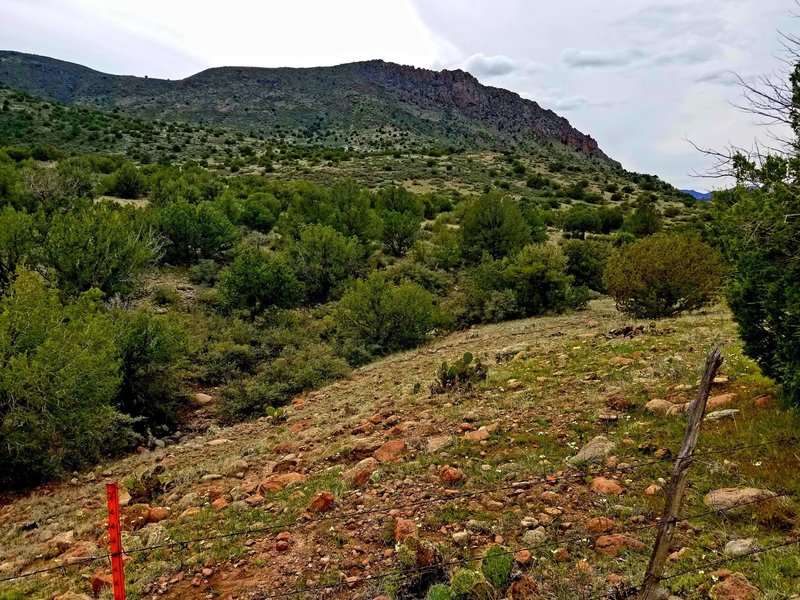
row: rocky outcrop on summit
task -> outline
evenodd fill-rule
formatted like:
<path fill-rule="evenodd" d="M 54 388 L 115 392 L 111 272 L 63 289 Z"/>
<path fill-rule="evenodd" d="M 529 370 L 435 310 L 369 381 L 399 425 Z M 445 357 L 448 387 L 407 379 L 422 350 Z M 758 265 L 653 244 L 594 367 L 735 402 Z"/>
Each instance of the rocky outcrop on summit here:
<path fill-rule="evenodd" d="M 178 81 L 105 74 L 74 63 L 11 51 L 0 51 L 0 86 L 17 89 L 54 101 L 108 110 L 119 109 L 136 115 L 207 123 L 270 135 L 298 130 L 318 144 L 342 145 L 353 144 L 354 136 L 390 132 L 400 137 L 406 134 L 417 142 L 490 150 L 559 144 L 590 158 L 617 165 L 602 152 L 593 138 L 577 130 L 564 118 L 508 90 L 483 85 L 469 73 L 459 70 L 434 71 L 375 60 L 345 64 L 331 67 L 291 68 L 223 67 L 209 69 Z"/>

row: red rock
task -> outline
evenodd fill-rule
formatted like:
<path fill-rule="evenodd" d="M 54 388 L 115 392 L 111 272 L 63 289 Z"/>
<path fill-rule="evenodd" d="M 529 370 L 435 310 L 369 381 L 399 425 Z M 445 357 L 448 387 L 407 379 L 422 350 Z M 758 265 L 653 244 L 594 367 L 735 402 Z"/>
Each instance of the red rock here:
<path fill-rule="evenodd" d="M 275 492 L 279 491 L 287 487 L 303 483 L 307 480 L 307 476 L 303 474 L 294 472 L 285 473 L 272 475 L 267 478 L 261 483 L 261 487 L 266 491 Z"/>
<path fill-rule="evenodd" d="M 289 542 L 285 540 L 281 540 L 277 542 L 275 547 L 277 551 L 281 552 L 285 552 L 289 550 L 290 546 Z"/>
<path fill-rule="evenodd" d="M 248 506 L 258 506 L 264 503 L 265 500 L 263 496 L 259 494 L 255 494 L 246 498 L 244 501 Z"/>
<path fill-rule="evenodd" d="M 208 499 L 212 501 L 224 495 L 224 491 L 220 488 L 215 486 L 212 486 L 207 488 L 203 491 L 203 495 L 207 497 Z"/>
<path fill-rule="evenodd" d="M 661 492 L 662 491 L 662 487 L 658 485 L 654 484 L 647 487 L 644 492 L 645 494 L 650 496 L 654 496 Z"/>
<path fill-rule="evenodd" d="M 645 548 L 645 544 L 635 538 L 621 534 L 612 534 L 608 535 L 604 535 L 598 538 L 595 545 L 597 551 L 614 557 L 618 556 L 622 550 L 631 550 L 640 551 Z"/>
<path fill-rule="evenodd" d="M 755 600 L 760 597 L 760 590 L 751 584 L 742 573 L 734 572 L 722 581 L 713 586 L 710 591 L 711 598 L 715 600 Z"/>
<path fill-rule="evenodd" d="M 352 485 L 356 487 L 360 487 L 364 485 L 370 477 L 378 468 L 378 462 L 375 458 L 369 457 L 359 462 L 352 468 L 344 472 L 343 475 L 344 479 Z"/>
<path fill-rule="evenodd" d="M 591 518 L 587 523 L 586 526 L 588 532 L 593 535 L 598 535 L 612 532 L 616 527 L 616 523 L 611 519 L 603 516 Z"/>
<path fill-rule="evenodd" d="M 557 562 L 566 562 L 570 560 L 571 556 L 568 550 L 562 547 L 555 550 L 553 554 L 553 559 Z"/>
<path fill-rule="evenodd" d="M 602 495 L 620 495 L 622 492 L 622 488 L 615 481 L 602 477 L 596 477 L 591 484 L 591 489 L 595 492 Z"/>
<path fill-rule="evenodd" d="M 194 577 L 191 582 L 191 585 L 194 587 L 200 587 L 202 584 L 202 580 L 198 577 Z"/>
<path fill-rule="evenodd" d="M 381 414 L 377 413 L 375 414 L 369 418 L 369 420 L 372 424 L 376 425 L 382 422 L 383 418 Z"/>
<path fill-rule="evenodd" d="M 111 574 L 106 572 L 101 566 L 93 572 L 90 581 L 92 592 L 95 597 L 99 597 L 100 594 L 104 589 L 113 587 L 113 579 Z"/>
<path fill-rule="evenodd" d="M 292 444 L 289 442 L 284 442 L 274 447 L 273 451 L 278 454 L 289 454 L 292 450 Z"/>
<path fill-rule="evenodd" d="M 529 574 L 525 574 L 514 582 L 508 590 L 508 597 L 512 600 L 537 600 L 541 597 L 537 590 L 538 587 L 535 581 Z"/>
<path fill-rule="evenodd" d="M 475 431 L 471 431 L 464 434 L 464 439 L 470 441 L 480 441 L 485 440 L 489 438 L 490 434 L 489 430 L 485 427 L 482 427 Z"/>
<path fill-rule="evenodd" d="M 463 473 L 459 470 L 455 468 L 448 465 L 445 465 L 439 468 L 439 476 L 443 483 L 447 484 L 451 484 L 456 483 L 464 479 Z"/>
<path fill-rule="evenodd" d="M 128 507 L 123 511 L 121 525 L 123 529 L 132 530 L 137 530 L 144 526 L 148 523 L 150 514 L 150 507 L 146 504 L 135 504 Z"/>
<path fill-rule="evenodd" d="M 417 526 L 413 521 L 399 517 L 395 519 L 393 531 L 395 541 L 402 541 L 411 536 L 417 534 Z"/>
<path fill-rule="evenodd" d="M 373 457 L 378 461 L 382 463 L 399 461 L 402 453 L 406 447 L 405 441 L 401 440 L 392 440 L 384 443 L 373 453 Z"/>
<path fill-rule="evenodd" d="M 228 501 L 224 498 L 219 498 L 212 502 L 211 506 L 213 510 L 221 510 L 227 507 L 228 505 Z"/>
<path fill-rule="evenodd" d="M 162 507 L 152 507 L 149 512 L 149 517 L 148 519 L 150 523 L 157 523 L 166 519 L 169 517 L 170 513 L 169 509 Z"/>
<path fill-rule="evenodd" d="M 472 424 L 467 422 L 464 422 L 459 425 L 459 430 L 463 432 L 471 431 L 474 428 Z"/>
<path fill-rule="evenodd" d="M 311 423 L 311 419 L 302 419 L 290 425 L 290 430 L 294 433 L 298 433 L 304 429 L 304 428 Z"/>
<path fill-rule="evenodd" d="M 717 395 L 712 397 L 708 399 L 706 407 L 706 411 L 711 411 L 724 406 L 728 405 L 736 399 L 736 395 L 732 393 L 724 393 L 726 394 Z"/>
<path fill-rule="evenodd" d="M 283 540 L 287 541 L 291 539 L 291 534 L 287 531 L 279 533 L 276 537 L 276 540 L 280 541 Z"/>
<path fill-rule="evenodd" d="M 514 558 L 516 562 L 522 565 L 529 565 L 532 560 L 532 555 L 530 551 L 526 550 L 520 550 L 514 554 Z"/>
<path fill-rule="evenodd" d="M 332 508 L 334 501 L 334 495 L 328 491 L 320 491 L 313 496 L 307 508 L 312 512 L 327 512 Z"/>
<path fill-rule="evenodd" d="M 774 407 L 777 405 L 777 401 L 774 396 L 767 395 L 763 395 L 758 397 L 754 399 L 754 407 L 761 409 L 765 409 Z"/>

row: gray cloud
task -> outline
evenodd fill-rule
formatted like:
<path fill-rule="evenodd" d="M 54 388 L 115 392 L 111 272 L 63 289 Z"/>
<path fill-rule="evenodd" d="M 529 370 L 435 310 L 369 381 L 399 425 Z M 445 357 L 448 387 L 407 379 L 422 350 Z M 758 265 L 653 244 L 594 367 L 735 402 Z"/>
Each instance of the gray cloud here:
<path fill-rule="evenodd" d="M 571 68 L 598 68 L 621 67 L 630 65 L 640 60 L 645 56 L 644 53 L 636 49 L 603 51 L 601 50 L 583 50 L 576 48 L 565 48 L 561 54 L 561 61 Z"/>
<path fill-rule="evenodd" d="M 727 86 L 735 86 L 739 84 L 739 81 L 735 73 L 728 69 L 717 69 L 704 72 L 693 79 L 693 82 L 698 83 L 709 83 Z"/>
<path fill-rule="evenodd" d="M 472 55 L 461 63 L 462 68 L 478 78 L 483 77 L 495 77 L 516 74 L 531 73 L 545 69 L 543 65 L 533 62 L 516 60 L 503 55 L 498 55 L 488 56 L 482 53 L 478 53 Z"/>

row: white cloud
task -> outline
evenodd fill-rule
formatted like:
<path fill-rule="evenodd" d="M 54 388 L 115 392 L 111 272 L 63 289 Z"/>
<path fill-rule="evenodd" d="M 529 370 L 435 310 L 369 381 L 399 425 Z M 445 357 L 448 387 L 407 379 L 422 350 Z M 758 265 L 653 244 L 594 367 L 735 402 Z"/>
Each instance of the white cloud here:
<path fill-rule="evenodd" d="M 506 56 L 501 55 L 487 56 L 482 53 L 478 53 L 472 55 L 461 63 L 461 67 L 478 78 L 485 77 L 494 77 L 506 75 L 532 73 L 546 69 L 546 66 L 533 62 L 515 60 Z"/>
<path fill-rule="evenodd" d="M 618 50 L 583 50 L 576 48 L 565 48 L 561 54 L 561 60 L 570 68 L 617 67 L 628 66 L 643 59 L 645 55 L 642 51 L 636 49 Z"/>

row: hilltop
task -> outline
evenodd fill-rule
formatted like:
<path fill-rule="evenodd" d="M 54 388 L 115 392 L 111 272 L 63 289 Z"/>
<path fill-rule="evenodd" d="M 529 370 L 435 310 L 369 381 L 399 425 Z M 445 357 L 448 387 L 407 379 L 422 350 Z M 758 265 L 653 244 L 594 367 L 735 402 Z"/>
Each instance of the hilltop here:
<path fill-rule="evenodd" d="M 345 64 L 333 67 L 289 68 L 224 67 L 209 69 L 178 81 L 105 74 L 74 63 L 16 52 L 0 51 L 0 84 L 53 101 L 110 111 L 117 109 L 134 115 L 229 127 L 247 133 L 288 140 L 301 139 L 324 145 L 357 149 L 389 147 L 410 149 L 421 144 L 451 146 L 476 150 L 498 150 L 518 148 L 566 148 L 588 159 L 614 164 L 591 137 L 577 130 L 564 118 L 508 90 L 482 85 L 475 77 L 461 70 L 433 71 L 376 60 Z"/>

